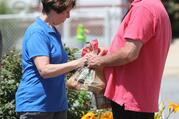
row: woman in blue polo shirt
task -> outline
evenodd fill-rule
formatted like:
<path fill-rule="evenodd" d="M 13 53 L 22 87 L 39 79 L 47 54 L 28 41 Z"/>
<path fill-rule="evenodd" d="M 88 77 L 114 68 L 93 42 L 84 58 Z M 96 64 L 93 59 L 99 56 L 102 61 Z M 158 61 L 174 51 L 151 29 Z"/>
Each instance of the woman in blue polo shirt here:
<path fill-rule="evenodd" d="M 85 62 L 85 57 L 67 63 L 67 55 L 63 48 L 61 40 L 61 36 L 54 26 L 63 23 L 66 19 L 70 17 L 70 10 L 75 6 L 75 0 L 41 0 L 43 7 L 42 14 L 40 17 L 36 18 L 35 22 L 30 25 L 25 32 L 22 51 L 22 59 L 23 75 L 20 84 L 16 93 L 16 111 L 20 119 L 67 119 L 67 107 L 68 109 L 66 90 L 65 79 L 64 81 L 65 75 L 63 74 L 70 71 L 83 66 Z"/>

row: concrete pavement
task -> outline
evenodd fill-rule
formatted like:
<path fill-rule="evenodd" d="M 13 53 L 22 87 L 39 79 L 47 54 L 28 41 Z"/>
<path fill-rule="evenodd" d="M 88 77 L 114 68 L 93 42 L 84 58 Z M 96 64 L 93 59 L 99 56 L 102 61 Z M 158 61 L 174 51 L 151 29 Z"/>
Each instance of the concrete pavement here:
<path fill-rule="evenodd" d="M 179 73 L 179 39 L 175 39 L 173 43 L 171 44 L 169 52 L 166 63 L 163 78 L 165 80 L 162 80 L 160 96 L 161 96 L 160 101 L 164 101 L 167 107 L 168 101 L 169 100 L 175 103 L 179 104 Z M 177 113 L 172 115 L 171 114 L 171 119 L 179 119 L 179 113 Z M 168 115 L 167 109 L 165 109 L 165 113 L 164 116 Z"/>
<path fill-rule="evenodd" d="M 175 39 L 173 43 L 172 43 L 170 47 L 169 52 L 166 63 L 164 72 L 164 76 L 173 76 L 178 77 L 179 80 L 179 39 Z"/>

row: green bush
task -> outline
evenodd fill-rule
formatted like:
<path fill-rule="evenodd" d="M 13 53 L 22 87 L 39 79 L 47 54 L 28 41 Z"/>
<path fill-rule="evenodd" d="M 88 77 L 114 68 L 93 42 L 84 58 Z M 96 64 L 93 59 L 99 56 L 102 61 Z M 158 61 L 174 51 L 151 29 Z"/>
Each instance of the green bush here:
<path fill-rule="evenodd" d="M 171 0 L 164 3 L 164 4 L 166 8 L 171 21 L 172 28 L 173 38 L 179 37 L 178 30 L 179 26 L 178 28 L 179 20 L 179 1 L 177 0 Z"/>
<path fill-rule="evenodd" d="M 3 119 L 15 119 L 15 101 L 14 99 L 16 90 L 19 80 L 20 79 L 22 74 L 21 71 L 21 57 L 20 53 L 17 52 L 19 51 L 13 50 L 8 53 L 8 54 L 3 57 L 1 63 L 0 86 L 0 118 Z"/>
<path fill-rule="evenodd" d="M 13 49 L 4 56 L 3 57 L 1 62 L 0 83 L 0 119 L 16 119 L 15 106 L 15 93 L 17 89 L 17 87 L 21 78 L 22 73 L 21 62 L 21 56 L 20 52 L 14 49 Z M 67 92 L 68 98 L 68 107 L 69 105 L 68 114 L 68 119 L 80 119 L 81 116 L 89 110 L 90 106 L 89 96 L 87 92 L 81 91 L 80 92 L 72 90 L 68 90 L 68 94 Z M 77 50 L 78 49 L 72 49 L 65 47 L 67 48 L 65 48 L 68 53 L 69 59 L 71 60 L 75 59 L 74 54 Z M 72 75 L 74 71 L 70 72 L 72 73 L 68 73 L 67 78 L 68 78 Z"/>
<path fill-rule="evenodd" d="M 67 115 L 68 115 L 68 119 L 81 119 L 81 117 L 91 109 L 90 105 L 91 105 L 90 99 L 90 95 L 85 91 L 80 91 L 68 90 L 68 105 L 69 107 Z"/>

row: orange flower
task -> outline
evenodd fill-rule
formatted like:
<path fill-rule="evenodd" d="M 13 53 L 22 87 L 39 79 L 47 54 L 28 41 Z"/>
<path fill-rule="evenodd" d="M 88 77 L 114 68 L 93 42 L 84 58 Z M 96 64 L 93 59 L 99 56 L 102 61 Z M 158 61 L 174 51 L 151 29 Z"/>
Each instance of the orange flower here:
<path fill-rule="evenodd" d="M 173 111 L 175 114 L 178 110 L 179 112 L 179 104 L 176 104 L 172 102 L 169 102 L 169 107 L 168 105 L 169 110 Z"/>
<path fill-rule="evenodd" d="M 113 115 L 112 112 L 109 111 L 107 112 L 102 113 L 101 118 L 99 119 L 113 119 Z"/>
<path fill-rule="evenodd" d="M 81 119 L 95 119 L 95 114 L 92 112 L 88 112 L 88 113 L 84 115 Z"/>

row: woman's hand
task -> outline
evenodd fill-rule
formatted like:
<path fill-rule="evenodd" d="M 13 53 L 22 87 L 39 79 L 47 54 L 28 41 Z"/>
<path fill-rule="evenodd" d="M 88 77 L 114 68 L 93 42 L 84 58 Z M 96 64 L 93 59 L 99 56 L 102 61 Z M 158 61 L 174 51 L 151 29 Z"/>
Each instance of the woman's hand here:
<path fill-rule="evenodd" d="M 78 66 L 75 68 L 81 68 L 87 65 L 87 55 L 84 56 L 76 60 L 77 64 L 76 66 Z"/>

